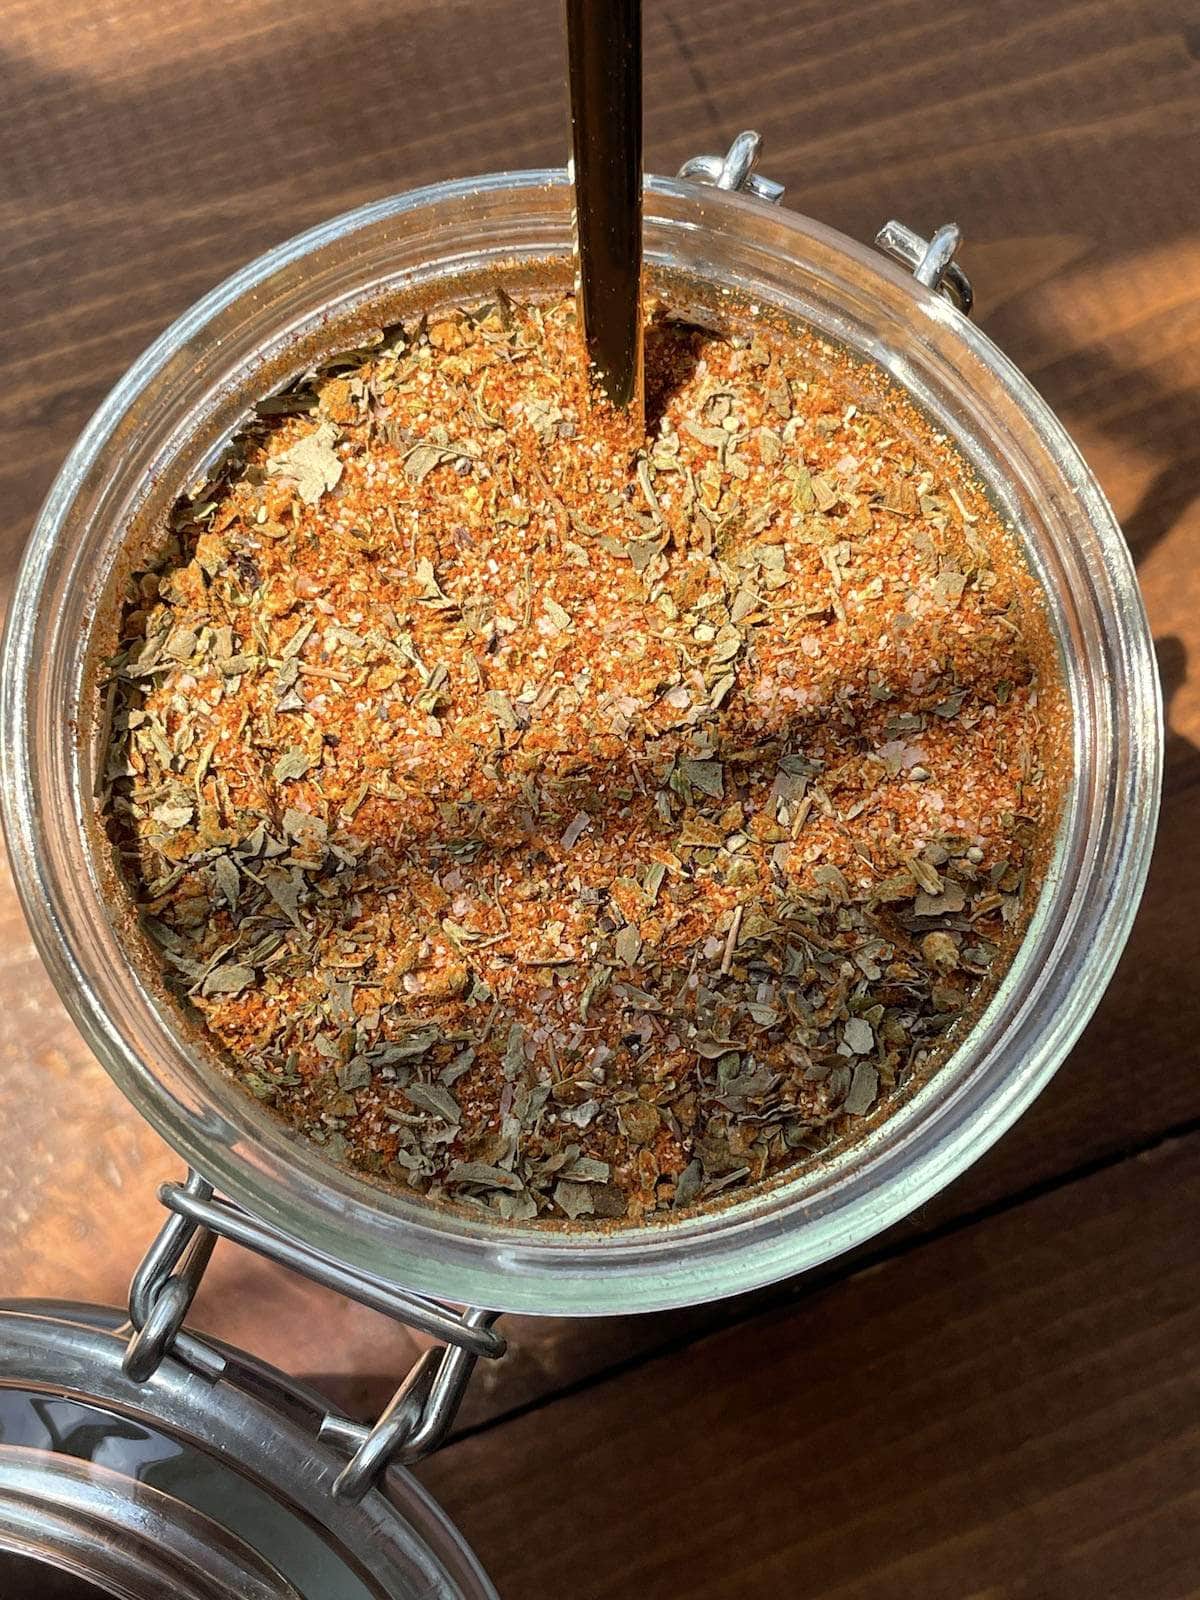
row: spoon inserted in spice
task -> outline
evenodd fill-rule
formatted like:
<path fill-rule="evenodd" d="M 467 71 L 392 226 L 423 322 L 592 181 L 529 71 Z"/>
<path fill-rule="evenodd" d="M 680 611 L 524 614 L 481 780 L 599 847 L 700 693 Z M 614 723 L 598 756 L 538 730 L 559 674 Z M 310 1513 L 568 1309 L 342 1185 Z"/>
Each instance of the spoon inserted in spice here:
<path fill-rule="evenodd" d="M 642 297 L 642 147 L 641 0 L 566 0 L 567 39 L 573 149 L 573 177 L 581 326 L 597 389 L 614 406 L 627 410 L 640 436 L 644 421 Z"/>

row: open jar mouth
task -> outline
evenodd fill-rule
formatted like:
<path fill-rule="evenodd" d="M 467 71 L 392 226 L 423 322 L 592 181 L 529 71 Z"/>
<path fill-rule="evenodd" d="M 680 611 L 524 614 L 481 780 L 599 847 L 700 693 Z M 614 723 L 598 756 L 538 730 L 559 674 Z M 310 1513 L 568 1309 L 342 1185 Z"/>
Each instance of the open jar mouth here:
<path fill-rule="evenodd" d="M 102 1062 L 141 1113 L 196 1168 L 253 1215 L 320 1252 L 386 1281 L 438 1297 L 537 1314 L 608 1314 L 657 1309 L 730 1295 L 809 1268 L 884 1229 L 927 1199 L 986 1150 L 1050 1079 L 1097 1004 L 1127 935 L 1148 868 L 1161 777 L 1161 711 L 1150 636 L 1125 542 L 1099 486 L 1043 400 L 989 340 L 944 300 L 874 253 L 810 220 L 742 196 L 678 181 L 647 180 L 644 245 L 648 265 L 783 314 L 887 372 L 971 463 L 1016 534 L 1046 598 L 1070 705 L 1071 767 L 1056 844 L 1027 933 L 986 1008 L 952 1056 L 862 1139 L 712 1212 L 611 1232 L 553 1232 L 442 1210 L 336 1167 L 225 1076 L 138 971 L 119 932 L 93 844 L 94 741 L 85 737 L 92 647 L 128 529 L 197 476 L 256 397 L 300 370 L 376 303 L 495 271 L 534 270 L 570 257 L 570 190 L 564 173 L 538 170 L 447 184 L 378 202 L 321 225 L 245 267 L 178 319 L 123 377 L 87 427 L 51 490 L 27 548 L 14 594 L 3 654 L 4 812 L 19 891 L 38 947 L 69 1010 Z"/>

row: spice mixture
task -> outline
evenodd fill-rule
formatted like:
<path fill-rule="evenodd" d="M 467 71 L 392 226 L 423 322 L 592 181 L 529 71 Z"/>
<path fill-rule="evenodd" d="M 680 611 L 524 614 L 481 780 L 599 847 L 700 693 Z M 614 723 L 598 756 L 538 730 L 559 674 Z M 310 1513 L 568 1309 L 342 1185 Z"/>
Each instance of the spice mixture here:
<path fill-rule="evenodd" d="M 1007 960 L 1032 898 L 1031 865 L 1055 815 L 1044 623 L 1034 585 L 960 458 L 883 382 L 796 329 L 716 335 L 658 313 L 648 350 L 651 432 L 640 450 L 589 401 L 570 297 L 517 305 L 501 292 L 487 304 L 390 329 L 262 404 L 212 479 L 176 508 L 165 554 L 132 579 L 108 690 L 111 737 L 100 805 L 149 936 L 239 1080 L 337 1158 L 407 1188 L 510 1219 L 644 1219 L 762 1180 L 853 1130 L 914 1074 L 937 1063 Z"/>

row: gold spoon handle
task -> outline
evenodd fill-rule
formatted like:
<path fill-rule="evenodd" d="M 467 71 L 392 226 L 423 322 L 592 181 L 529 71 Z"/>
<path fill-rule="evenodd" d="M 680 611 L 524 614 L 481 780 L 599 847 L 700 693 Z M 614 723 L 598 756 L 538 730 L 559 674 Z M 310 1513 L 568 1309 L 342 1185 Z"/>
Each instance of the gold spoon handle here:
<path fill-rule="evenodd" d="M 614 406 L 629 410 L 640 434 L 644 423 L 642 301 L 642 121 L 641 0 L 565 0 L 573 148 L 573 172 L 580 315 L 585 344 L 598 388 Z"/>

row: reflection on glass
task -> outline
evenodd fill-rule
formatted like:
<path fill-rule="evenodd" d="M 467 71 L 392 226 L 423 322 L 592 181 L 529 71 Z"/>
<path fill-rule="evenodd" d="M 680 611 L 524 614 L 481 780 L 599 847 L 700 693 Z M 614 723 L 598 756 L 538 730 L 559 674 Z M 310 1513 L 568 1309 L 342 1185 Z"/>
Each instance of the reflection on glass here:
<path fill-rule="evenodd" d="M 236 1534 L 278 1568 L 304 1594 L 327 1600 L 372 1600 L 372 1593 L 328 1544 L 319 1529 L 222 1462 L 142 1424 L 79 1401 L 17 1389 L 0 1389 L 0 1443 L 38 1448 L 97 1464 L 160 1489 L 204 1514 Z M 105 1592 L 30 1562 L 26 1564 L 33 1577 L 23 1586 L 0 1565 L 0 1600 L 94 1600 Z"/>

